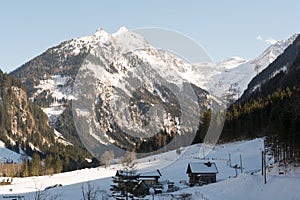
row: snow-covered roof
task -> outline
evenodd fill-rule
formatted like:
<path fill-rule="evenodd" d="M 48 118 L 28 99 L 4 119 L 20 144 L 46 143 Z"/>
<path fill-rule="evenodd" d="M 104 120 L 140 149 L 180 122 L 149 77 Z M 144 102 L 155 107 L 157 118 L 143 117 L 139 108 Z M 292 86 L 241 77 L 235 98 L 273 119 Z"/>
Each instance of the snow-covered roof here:
<path fill-rule="evenodd" d="M 116 175 L 117 176 L 136 176 L 139 175 L 135 172 L 137 171 L 131 170 L 127 171 L 123 170 L 117 170 Z"/>
<path fill-rule="evenodd" d="M 155 177 L 139 177 L 139 180 L 144 180 L 142 181 L 150 180 L 154 180 L 155 181 L 156 180 Z"/>
<path fill-rule="evenodd" d="M 214 173 L 218 173 L 218 171 L 215 163 L 213 162 L 200 162 L 198 163 L 189 163 L 188 166 L 187 173 Z"/>
<path fill-rule="evenodd" d="M 132 176 L 147 177 L 161 177 L 161 172 L 160 174 L 159 170 L 151 171 L 137 171 L 131 172 L 133 171 L 127 171 L 129 172 L 122 170 L 117 170 L 117 174 L 115 175 L 126 176 Z"/>
<path fill-rule="evenodd" d="M 162 176 L 159 170 L 154 170 L 156 171 L 138 171 L 138 174 L 140 174 L 140 176 L 145 176 L 150 177 L 148 176 L 155 177 L 161 177 Z"/>

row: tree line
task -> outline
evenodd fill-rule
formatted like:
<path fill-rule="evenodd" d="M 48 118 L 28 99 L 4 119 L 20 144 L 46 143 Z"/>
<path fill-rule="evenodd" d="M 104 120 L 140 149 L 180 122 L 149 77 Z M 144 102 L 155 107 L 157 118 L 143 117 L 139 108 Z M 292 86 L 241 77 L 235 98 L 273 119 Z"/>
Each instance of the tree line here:
<path fill-rule="evenodd" d="M 261 97 L 254 98 L 241 104 L 233 104 L 227 113 L 224 128 L 221 137 L 221 141 L 228 141 L 245 139 L 266 136 L 268 137 L 267 144 L 271 149 L 276 161 L 280 161 L 298 163 L 300 162 L 300 136 L 299 132 L 300 128 L 300 113 L 299 115 L 300 107 L 300 86 L 295 86 L 292 88 L 287 87 L 284 89 L 279 89 L 263 98 Z"/>

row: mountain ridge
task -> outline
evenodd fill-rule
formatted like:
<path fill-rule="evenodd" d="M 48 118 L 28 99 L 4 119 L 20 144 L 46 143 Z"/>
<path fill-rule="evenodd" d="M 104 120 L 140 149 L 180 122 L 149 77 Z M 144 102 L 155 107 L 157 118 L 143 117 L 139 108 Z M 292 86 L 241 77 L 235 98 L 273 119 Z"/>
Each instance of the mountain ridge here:
<path fill-rule="evenodd" d="M 191 84 L 196 93 L 201 112 L 209 108 L 213 101 L 212 94 L 227 100 L 229 105 L 240 97 L 253 77 L 269 65 L 272 59 L 276 59 L 293 40 L 295 36 L 272 45 L 256 58 L 249 61 L 236 57 L 215 64 L 207 63 L 203 65 L 189 65 L 167 51 L 157 51 L 141 36 L 129 31 L 125 28 L 121 28 L 115 33 L 109 34 L 100 28 L 93 35 L 71 39 L 47 50 L 39 56 L 26 63 L 11 73 L 25 82 L 28 96 L 47 113 L 50 123 L 68 142 L 75 143 L 79 139 L 76 133 L 76 128 L 73 123 L 74 111 L 70 102 L 76 100 L 72 93 L 75 79 L 90 51 L 96 48 L 100 51 L 98 55 L 105 73 L 114 87 L 98 80 L 101 86 L 94 88 L 98 91 L 106 91 L 96 95 L 99 103 L 94 107 L 98 109 L 95 115 L 94 127 L 101 125 L 104 130 L 109 132 L 108 136 L 104 134 L 105 138 L 96 137 L 95 139 L 107 144 L 107 141 L 116 142 L 123 148 L 131 146 L 137 141 L 123 132 L 120 127 L 111 124 L 112 111 L 107 103 L 115 92 L 115 88 L 127 95 L 131 84 L 130 79 L 134 78 L 141 79 L 141 73 L 136 78 L 130 74 L 135 64 L 145 69 L 151 69 L 156 66 L 155 70 L 176 87 L 180 89 L 184 84 Z M 148 91 L 147 96 L 139 91 L 135 93 L 141 100 L 151 102 L 149 105 L 145 103 L 139 104 L 132 100 L 131 115 L 135 117 L 136 123 L 141 125 L 148 123 L 148 118 L 143 115 L 156 103 L 164 104 L 166 100 L 162 94 L 169 94 L 165 88 L 146 81 L 143 90 Z M 179 122 L 176 118 L 177 108 L 170 113 L 171 118 L 164 114 L 162 129 L 162 135 L 172 135 L 171 131 L 178 134 L 185 128 L 179 126 Z M 175 98 L 170 95 L 166 96 L 172 103 Z M 171 110 L 172 106 L 166 106 L 165 109 Z M 130 138 L 128 142 L 120 137 Z M 126 51 L 134 49 L 134 53 Z M 153 140 L 162 140 L 155 137 Z M 211 94 L 204 91 L 208 90 Z M 202 74 L 208 72 L 211 74 Z M 119 104 L 125 108 L 123 104 Z"/>
<path fill-rule="evenodd" d="M 225 140 L 236 139 L 245 139 L 264 136 L 266 139 L 266 146 L 274 157 L 275 162 L 281 163 L 299 163 L 300 159 L 299 128 L 300 121 L 299 114 L 300 109 L 299 105 L 300 95 L 300 35 L 297 35 L 293 43 L 286 48 L 283 53 L 274 60 L 268 67 L 264 69 L 256 76 L 252 79 L 243 95 L 236 102 L 232 104 L 228 110 L 226 120 L 221 138 Z"/>
<path fill-rule="evenodd" d="M 249 82 L 248 86 L 243 95 L 238 101 L 239 102 L 243 102 L 245 98 L 246 99 L 258 92 L 258 94 L 265 83 L 271 80 L 276 76 L 282 73 L 286 74 L 289 73 L 290 68 L 293 67 L 295 61 L 296 61 L 299 51 L 300 35 L 294 35 L 292 36 L 296 38 L 295 39 L 292 44 L 285 49 L 283 53 L 274 60 L 268 67 L 263 70 L 255 77 Z M 277 82 L 277 88 L 281 88 Z"/>
<path fill-rule="evenodd" d="M 191 102 L 198 101 L 200 109 L 207 109 L 211 102 L 210 97 L 207 92 L 199 88 L 197 89 L 198 82 L 194 80 L 190 81 L 188 76 L 192 71 L 192 67 L 166 51 L 159 51 L 155 49 L 141 36 L 124 28 L 120 28 L 120 30 L 113 34 L 108 34 L 102 29 L 98 29 L 96 33 L 91 36 L 80 37 L 69 40 L 47 50 L 39 56 L 23 65 L 11 74 L 24 81 L 28 90 L 28 94 L 34 103 L 42 107 L 48 116 L 50 124 L 68 140 L 74 141 L 76 137 L 74 133 L 74 125 L 69 124 L 69 128 L 61 128 L 62 124 L 68 124 L 64 118 L 73 119 L 65 114 L 71 110 L 66 111 L 66 107 L 70 107 L 70 100 L 76 100 L 72 94 L 74 82 L 82 65 L 90 51 L 96 48 L 99 50 L 98 55 L 102 63 L 101 66 L 112 84 L 127 95 L 131 86 L 131 80 L 142 80 L 147 76 L 139 71 L 131 71 L 135 70 L 134 65 L 139 65 L 142 70 L 146 69 L 150 72 L 159 72 L 160 76 L 178 89 L 191 83 L 196 92 L 195 97 Z M 159 104 L 166 105 L 166 98 L 175 98 L 171 94 L 164 97 L 160 94 L 167 94 L 166 89 L 159 83 L 152 84 L 151 80 L 142 86 L 148 92 L 146 96 L 139 92 L 135 94 L 142 95 L 138 98 L 147 98 L 144 100 L 157 99 L 161 100 L 155 102 Z M 99 118 L 101 115 L 108 117 L 112 115 L 111 111 L 107 110 L 106 104 L 102 104 L 97 112 L 98 120 L 107 130 L 116 131 L 110 123 L 105 117 Z M 141 117 L 153 106 L 144 103 L 135 105 L 139 108 L 134 115 L 137 116 L 137 124 L 149 123 L 147 117 Z M 99 94 L 99 102 L 106 102 L 111 95 L 109 91 L 114 91 L 114 88 L 99 80 L 102 86 L 95 89 L 108 92 Z M 172 120 L 169 122 L 164 122 L 165 124 L 163 130 L 172 130 L 179 133 L 178 124 L 174 123 L 176 110 L 174 112 L 166 107 L 173 107 L 171 106 L 164 107 L 171 112 L 172 119 L 165 116 L 164 120 Z M 119 133 L 110 134 L 108 141 L 116 141 L 119 136 L 123 134 L 121 130 L 117 128 Z M 123 140 L 122 148 L 131 144 Z M 151 74 L 153 81 L 159 77 Z M 187 127 L 182 126 L 180 131 L 184 131 Z M 133 49 L 134 53 L 126 53 Z M 95 126 L 100 125 L 95 120 Z M 101 141 L 107 140 L 102 137 Z M 131 108 L 131 112 L 136 109 Z M 174 126 L 168 128 L 165 126 Z"/>
<path fill-rule="evenodd" d="M 270 46 L 254 59 L 247 60 L 237 57 L 233 57 L 222 61 L 215 64 L 213 63 L 199 63 L 194 66 L 200 68 L 199 72 L 203 71 L 207 76 L 198 76 L 200 81 L 203 83 L 201 86 L 208 91 L 213 94 L 227 101 L 229 105 L 239 99 L 247 88 L 248 85 L 252 79 L 264 69 L 268 67 L 277 57 L 281 55 L 288 46 L 291 45 L 296 38 L 298 34 L 293 34 L 290 38 L 282 40 Z"/>

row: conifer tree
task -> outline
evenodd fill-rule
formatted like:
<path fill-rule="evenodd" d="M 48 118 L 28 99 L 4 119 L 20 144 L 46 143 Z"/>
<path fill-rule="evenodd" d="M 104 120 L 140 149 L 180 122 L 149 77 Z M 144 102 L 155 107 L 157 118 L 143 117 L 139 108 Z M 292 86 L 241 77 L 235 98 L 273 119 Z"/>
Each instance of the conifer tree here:
<path fill-rule="evenodd" d="M 34 153 L 32 157 L 32 160 L 30 164 L 30 175 L 34 176 L 38 176 L 40 172 L 41 164 L 40 156 L 38 154 Z"/>
<path fill-rule="evenodd" d="M 62 163 L 58 154 L 56 154 L 54 158 L 54 169 L 55 173 L 61 173 L 62 171 Z"/>

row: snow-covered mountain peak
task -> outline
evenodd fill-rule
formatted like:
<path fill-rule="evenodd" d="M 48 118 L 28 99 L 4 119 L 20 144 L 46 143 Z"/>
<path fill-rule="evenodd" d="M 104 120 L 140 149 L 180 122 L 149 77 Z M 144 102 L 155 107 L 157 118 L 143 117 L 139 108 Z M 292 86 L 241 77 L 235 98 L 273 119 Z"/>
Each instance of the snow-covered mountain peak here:
<path fill-rule="evenodd" d="M 164 50 L 155 48 L 141 35 L 122 26 L 118 31 L 112 34 L 105 32 L 101 27 L 92 35 L 72 39 L 64 42 L 59 45 L 48 50 L 38 58 L 46 62 L 42 69 L 48 69 L 38 75 L 33 74 L 37 80 L 34 89 L 30 95 L 32 101 L 37 102 L 40 98 L 44 101 L 49 100 L 43 109 L 48 116 L 51 126 L 59 123 L 60 117 L 72 98 L 73 103 L 80 100 L 72 92 L 90 92 L 85 86 L 80 90 L 74 84 L 88 77 L 88 81 L 96 84 L 92 91 L 95 95 L 85 94 L 86 98 L 97 96 L 97 106 L 90 102 L 89 106 L 96 106 L 100 108 L 96 115 L 88 109 L 73 109 L 80 122 L 85 121 L 90 128 L 89 134 L 103 145 L 115 143 L 123 147 L 133 144 L 135 138 L 123 138 L 128 129 L 133 133 L 143 134 L 148 137 L 151 132 L 143 126 L 153 119 L 157 125 L 158 130 L 166 130 L 167 133 L 190 134 L 197 129 L 199 122 L 197 116 L 199 110 L 206 110 L 214 100 L 201 88 L 203 76 L 203 72 L 199 73 L 196 68 Z M 185 109 L 194 118 L 182 117 L 180 122 L 173 123 L 178 117 L 178 109 Z M 149 104 L 135 102 L 133 95 L 139 97 L 144 102 L 151 100 Z M 148 117 L 147 111 L 149 107 L 155 111 L 152 118 Z M 27 65 L 35 69 L 40 68 L 32 60 Z M 157 109 L 155 105 L 165 104 L 165 109 Z M 124 115 L 114 115 L 120 110 L 125 111 Z M 114 120 L 118 123 L 118 127 L 114 125 L 111 116 L 115 116 Z M 80 119 L 92 116 L 93 121 Z M 95 135 L 100 128 L 103 134 Z M 58 127 L 57 129 L 60 133 L 64 134 Z M 119 140 L 114 139 L 116 134 Z M 179 102 L 182 98 L 186 101 Z M 130 107 L 126 104 L 130 101 Z M 182 95 L 177 97 L 173 94 Z M 168 117 L 169 113 L 173 116 Z M 56 59 L 48 59 L 50 57 Z M 122 131 L 117 130 L 122 128 Z"/>
<path fill-rule="evenodd" d="M 99 27 L 101 28 L 98 28 L 96 32 L 95 31 L 94 36 L 99 37 L 101 37 L 106 36 L 106 37 L 110 34 L 108 33 L 107 32 L 102 29 L 104 28 Z"/>
<path fill-rule="evenodd" d="M 81 109 L 72 109 L 78 116 L 78 121 L 87 123 L 80 127 L 92 127 L 89 131 L 90 135 L 103 145 L 116 143 L 122 147 L 136 143 L 134 138 L 123 139 L 127 132 L 143 134 L 148 137 L 150 132 L 146 129 L 142 129 L 144 124 L 148 124 L 152 119 L 145 114 L 150 108 L 154 107 L 153 120 L 160 126 L 156 126 L 168 133 L 176 133 L 181 134 L 190 133 L 197 128 L 191 129 L 192 119 L 185 120 L 190 124 L 184 124 L 185 121 L 171 124 L 169 118 L 163 113 L 164 109 L 158 109 L 154 106 L 158 103 L 166 105 L 166 111 L 172 114 L 172 121 L 179 117 L 177 108 L 189 111 L 185 113 L 197 112 L 192 117 L 199 113 L 195 107 L 204 110 L 210 107 L 213 97 L 200 88 L 205 89 L 213 95 L 232 102 L 240 97 L 253 77 L 257 74 L 255 68 L 264 69 L 270 64 L 270 55 L 274 56 L 273 60 L 282 53 L 289 44 L 293 42 L 292 39 L 274 44 L 256 59 L 248 61 L 239 57 L 233 57 L 215 64 L 209 62 L 191 65 L 164 50 L 158 50 L 151 46 L 144 37 L 123 27 L 121 27 L 116 33 L 110 34 L 106 32 L 101 28 L 93 35 L 77 38 L 64 42 L 56 47 L 50 49 L 38 58 L 27 64 L 28 69 L 38 69 L 31 75 L 37 80 L 32 97 L 37 100 L 41 99 L 47 103 L 44 111 L 48 114 L 49 120 L 54 119 L 52 124 L 56 124 L 57 117 L 64 111 L 65 105 L 72 99 L 80 105 L 86 105 L 87 102 L 95 108 Z M 85 94 L 87 101 L 80 102 L 81 98 L 71 95 L 73 90 L 81 92 L 95 92 L 95 94 Z M 187 94 L 194 94 L 197 89 L 197 97 L 185 95 L 189 98 L 178 98 L 172 94 L 180 95 L 187 91 L 192 82 L 193 89 Z M 111 118 L 118 110 L 126 111 L 124 115 L 116 115 L 115 119 L 119 123 L 117 128 Z M 87 90 L 84 83 L 86 79 L 95 84 L 91 90 Z M 139 102 L 132 98 L 132 93 L 144 102 L 151 100 L 149 104 Z M 41 78 L 44 74 L 38 74 L 40 69 L 44 69 L 43 73 L 48 73 L 46 77 Z M 78 80 L 84 80 L 82 85 L 79 81 L 78 87 L 73 87 L 74 82 L 78 83 Z M 185 99 L 184 103 L 180 104 L 177 99 Z M 89 73 L 94 69 L 99 73 Z M 97 101 L 91 98 L 89 97 L 98 97 Z M 93 134 L 98 133 L 101 128 L 101 135 Z M 117 134 L 120 139 L 114 139 Z M 92 116 L 93 121 L 89 120 Z M 194 123 L 198 126 L 199 122 Z M 182 105 L 188 108 L 180 107 Z M 90 56 L 86 56 L 90 52 Z"/>
<path fill-rule="evenodd" d="M 115 45 L 120 49 L 122 53 L 124 53 L 138 49 L 146 49 L 150 48 L 153 49 L 153 48 L 144 37 L 139 34 L 135 33 L 136 32 L 128 31 L 125 27 L 121 27 L 117 32 L 111 35 L 113 39 Z"/>
<path fill-rule="evenodd" d="M 92 35 L 81 37 L 75 38 L 63 43 L 63 46 L 58 46 L 55 50 L 63 54 L 62 57 L 69 56 L 75 56 L 81 53 L 88 52 L 93 49 L 98 47 L 106 49 L 113 48 L 118 51 L 124 53 L 135 49 L 139 49 L 152 48 L 145 38 L 135 32 L 129 31 L 126 27 L 122 26 L 116 33 L 110 34 L 101 28 L 100 28 Z"/>
<path fill-rule="evenodd" d="M 237 56 L 233 56 L 235 57 L 232 57 L 228 59 L 223 60 L 217 63 L 216 65 L 221 68 L 229 69 L 234 68 L 246 62 L 247 60 Z"/>
<path fill-rule="evenodd" d="M 106 55 L 105 59 L 114 61 L 106 64 L 109 66 L 113 63 L 120 69 L 126 65 L 125 58 L 121 58 L 123 54 L 134 52 L 139 55 L 141 60 L 146 61 L 151 65 L 161 66 L 161 64 L 169 66 L 165 68 L 158 67 L 157 71 L 164 69 L 168 71 L 161 73 L 168 77 L 175 82 L 180 83 L 179 79 L 184 79 L 208 91 L 213 95 L 230 99 L 235 101 L 243 93 L 251 79 L 263 70 L 271 63 L 294 41 L 298 34 L 296 34 L 286 40 L 279 41 L 268 48 L 260 55 L 256 58 L 248 61 L 242 58 L 235 56 L 217 63 L 199 63 L 190 65 L 177 58 L 175 58 L 168 53 L 159 52 L 141 35 L 129 30 L 125 27 L 121 27 L 117 32 L 110 34 L 100 28 L 93 35 L 72 39 L 53 49 L 58 52 L 63 64 L 67 58 L 81 54 L 90 52 L 94 48 L 100 48 L 103 55 Z"/>
<path fill-rule="evenodd" d="M 250 81 L 258 74 L 272 63 L 277 57 L 281 55 L 288 46 L 292 44 L 298 35 L 299 34 L 295 34 L 288 39 L 279 41 L 269 47 L 261 54 L 256 58 L 248 61 L 236 56 L 219 62 L 215 64 L 211 63 L 200 63 L 194 64 L 194 68 L 198 69 L 203 76 L 199 76 L 203 88 L 207 89 L 210 93 L 228 100 L 230 102 L 232 102 L 240 97 L 247 88 Z"/>
<path fill-rule="evenodd" d="M 275 60 L 278 56 L 282 54 L 287 47 L 292 44 L 298 35 L 299 34 L 295 34 L 290 37 L 290 38 L 283 40 L 279 41 L 276 43 L 267 48 L 266 50 L 255 59 L 249 62 L 251 64 L 255 66 L 255 69 L 257 73 L 260 73 L 266 67 Z"/>
<path fill-rule="evenodd" d="M 113 34 L 119 34 L 124 33 L 129 31 L 125 26 L 121 26 L 123 27 L 120 27 L 116 33 Z"/>

